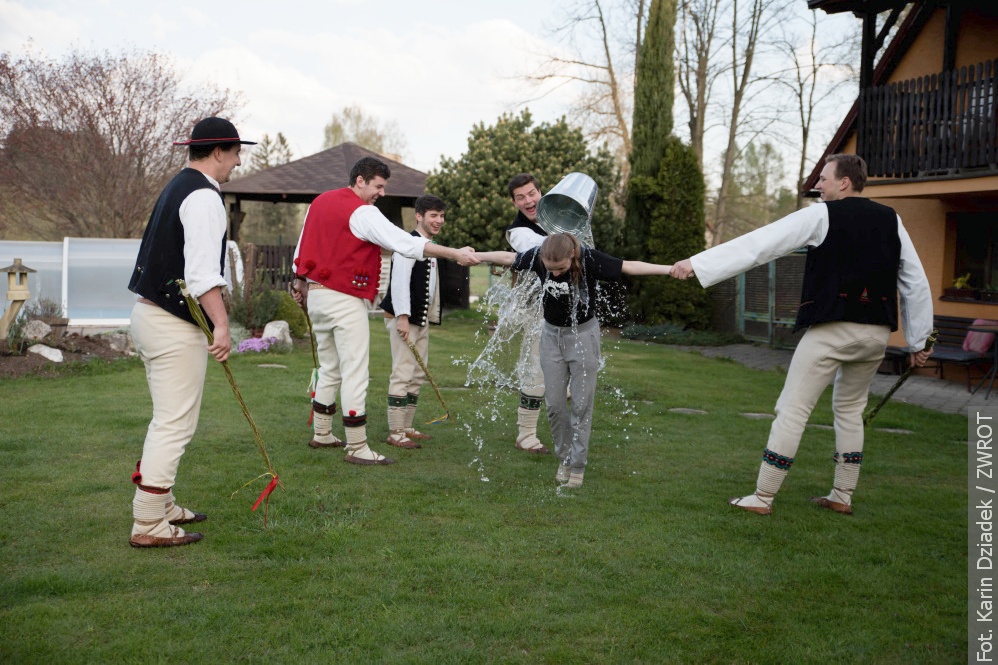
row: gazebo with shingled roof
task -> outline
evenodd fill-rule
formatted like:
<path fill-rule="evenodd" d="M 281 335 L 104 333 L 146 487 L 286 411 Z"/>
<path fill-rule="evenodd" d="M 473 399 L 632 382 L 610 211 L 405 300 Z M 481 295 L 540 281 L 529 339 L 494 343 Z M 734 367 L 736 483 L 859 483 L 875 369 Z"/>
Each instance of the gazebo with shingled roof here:
<path fill-rule="evenodd" d="M 244 217 L 241 207 L 241 201 L 258 201 L 276 203 L 310 203 L 323 192 L 348 186 L 350 169 L 362 157 L 374 157 L 386 163 L 392 173 L 385 194 L 376 204 L 386 217 L 399 226 L 403 227 L 402 208 L 413 206 L 417 198 L 424 193 L 427 174 L 353 143 L 347 142 L 300 159 L 235 179 L 220 186 L 229 204 L 230 227 L 229 238 L 238 241 L 239 227 Z"/>

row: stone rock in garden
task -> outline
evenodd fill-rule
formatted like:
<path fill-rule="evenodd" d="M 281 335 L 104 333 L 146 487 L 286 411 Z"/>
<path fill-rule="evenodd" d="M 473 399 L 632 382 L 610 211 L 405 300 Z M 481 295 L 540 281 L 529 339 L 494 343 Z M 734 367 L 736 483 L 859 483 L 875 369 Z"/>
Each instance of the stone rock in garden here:
<path fill-rule="evenodd" d="M 49 335 L 52 331 L 52 327 L 40 320 L 31 320 L 26 323 L 23 330 L 23 334 L 24 338 L 33 341 L 42 339 Z"/>
<path fill-rule="evenodd" d="M 64 357 L 62 351 L 42 344 L 36 344 L 28 348 L 28 353 L 35 353 L 44 357 L 47 359 L 57 363 L 60 363 L 64 361 Z"/>
<path fill-rule="evenodd" d="M 263 339 L 272 338 L 276 339 L 276 345 L 286 349 L 292 347 L 292 341 L 289 324 L 285 321 L 278 320 L 267 323 L 261 336 Z"/>
<path fill-rule="evenodd" d="M 107 343 L 113 350 L 125 353 L 133 351 L 133 345 L 129 334 L 122 332 L 115 332 L 101 335 L 107 342 Z"/>

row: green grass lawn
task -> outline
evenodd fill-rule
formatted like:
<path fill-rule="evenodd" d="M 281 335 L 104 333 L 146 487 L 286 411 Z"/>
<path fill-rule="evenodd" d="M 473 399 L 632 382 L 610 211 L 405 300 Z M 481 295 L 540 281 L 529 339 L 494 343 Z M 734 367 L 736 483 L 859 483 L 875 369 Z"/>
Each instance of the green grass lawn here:
<path fill-rule="evenodd" d="M 369 431 L 375 449 L 399 458 L 393 467 L 360 467 L 342 463 L 342 451 L 309 449 L 307 386 L 312 355 L 306 346 L 288 355 L 234 356 L 231 366 L 286 489 L 274 492 L 267 523 L 249 508 L 266 481 L 230 496 L 265 470 L 250 431 L 217 363 L 210 363 L 199 429 L 182 462 L 175 493 L 182 505 L 210 514 L 202 543 L 160 551 L 129 548 L 133 471 L 151 411 L 142 365 L 134 359 L 59 377 L 0 381 L 0 446 L 8 471 L 1 493 L 0 663 L 202 662 L 313 663 L 536 663 L 939 663 L 966 662 L 966 420 L 896 403 L 882 410 L 876 425 L 912 429 L 909 435 L 870 431 L 852 518 L 821 510 L 806 501 L 831 487 L 833 432 L 810 427 L 771 518 L 726 507 L 725 499 L 752 491 L 770 422 L 744 418 L 741 412 L 771 412 L 784 377 L 658 345 L 604 339 L 607 370 L 601 375 L 586 484 L 575 491 L 555 489 L 555 460 L 514 451 L 516 393 L 463 388 L 465 365 L 484 341 L 474 320 L 452 319 L 431 332 L 430 365 L 457 422 L 423 428 L 436 437 L 420 450 L 398 450 L 384 445 L 389 343 L 381 320 L 373 320 Z M 443 413 L 428 385 L 420 401 L 420 421 Z M 824 396 L 811 422 L 831 424 L 829 395 Z M 670 414 L 673 406 L 705 409 L 708 416 Z"/>

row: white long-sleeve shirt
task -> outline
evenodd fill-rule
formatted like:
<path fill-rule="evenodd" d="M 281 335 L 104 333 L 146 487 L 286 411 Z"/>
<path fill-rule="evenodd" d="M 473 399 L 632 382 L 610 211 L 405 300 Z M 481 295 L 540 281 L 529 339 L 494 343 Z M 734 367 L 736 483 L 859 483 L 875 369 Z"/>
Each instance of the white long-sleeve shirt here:
<path fill-rule="evenodd" d="M 424 259 L 423 248 L 429 240 L 420 236 L 413 236 L 400 228 L 387 219 L 374 205 L 362 205 L 353 212 L 349 220 L 349 227 L 354 236 L 362 240 L 376 244 L 384 248 L 398 253 L 415 260 L 420 260 Z M 301 233 L 293 256 L 296 260 L 300 252 L 301 238 Z M 306 224 L 308 217 L 308 212 L 306 212 Z M 304 230 L 303 223 L 302 234 Z"/>
<path fill-rule="evenodd" d="M 390 286 L 391 292 L 391 304 L 395 316 L 410 316 L 412 312 L 410 290 L 411 274 L 416 260 L 407 257 L 397 252 L 393 254 Z M 429 275 L 429 292 L 430 296 L 427 304 L 430 311 L 434 311 L 435 301 L 438 294 L 437 286 L 438 276 L 436 258 L 430 258 Z"/>
<path fill-rule="evenodd" d="M 544 242 L 545 236 L 539 234 L 527 227 L 517 227 L 506 232 L 507 241 L 516 253 L 521 253 L 539 246 Z"/>
<path fill-rule="evenodd" d="M 823 202 L 806 207 L 756 230 L 693 256 L 691 260 L 695 274 L 703 286 L 707 287 L 785 255 L 794 250 L 806 246 L 817 247 L 825 241 L 829 226 L 828 206 Z M 922 265 L 902 221 L 898 215 L 898 232 L 901 248 L 897 284 L 900 297 L 901 326 L 910 350 L 922 351 L 933 326 L 933 311 L 930 287 Z"/>
<path fill-rule="evenodd" d="M 219 262 L 222 255 L 222 241 L 227 229 L 227 221 L 225 208 L 217 191 L 219 183 L 207 175 L 201 174 L 217 189 L 199 189 L 188 195 L 180 205 L 179 214 L 184 233 L 184 279 L 192 295 L 196 297 L 201 296 L 216 286 L 225 287 L 227 283 L 224 274 L 219 274 Z M 223 260 L 223 271 L 226 264 Z"/>

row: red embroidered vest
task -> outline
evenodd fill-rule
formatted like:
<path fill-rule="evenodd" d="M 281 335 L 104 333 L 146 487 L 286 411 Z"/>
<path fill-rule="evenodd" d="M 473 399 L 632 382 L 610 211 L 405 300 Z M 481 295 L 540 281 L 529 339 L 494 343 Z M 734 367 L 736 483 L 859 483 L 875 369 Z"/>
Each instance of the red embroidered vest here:
<path fill-rule="evenodd" d="M 381 269 L 381 246 L 359 239 L 350 231 L 349 222 L 351 215 L 360 207 L 366 204 L 349 187 L 325 192 L 313 201 L 306 216 L 298 256 L 295 260 L 297 276 L 313 280 L 333 290 L 372 301 L 377 295 Z"/>

